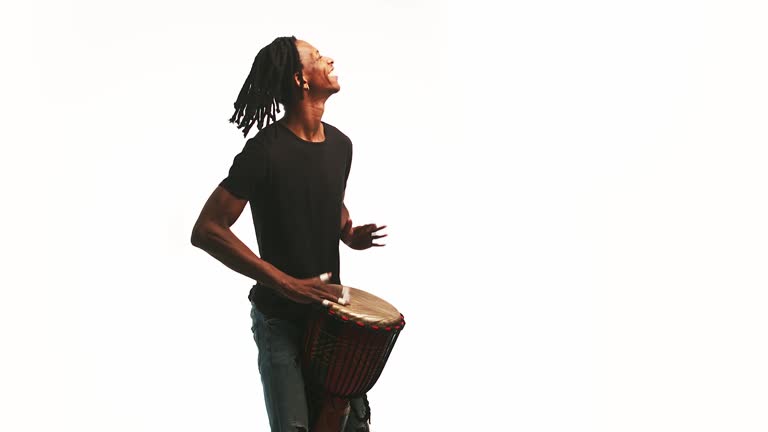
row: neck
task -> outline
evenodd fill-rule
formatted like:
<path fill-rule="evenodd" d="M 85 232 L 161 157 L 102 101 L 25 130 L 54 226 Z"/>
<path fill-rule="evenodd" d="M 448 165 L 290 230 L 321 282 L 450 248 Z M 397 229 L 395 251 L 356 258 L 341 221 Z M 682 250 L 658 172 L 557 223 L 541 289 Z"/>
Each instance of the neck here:
<path fill-rule="evenodd" d="M 322 99 L 316 99 L 305 93 L 303 99 L 299 101 L 296 105 L 286 110 L 285 116 L 280 121 L 301 139 L 313 142 L 320 142 L 325 140 L 325 137 L 321 122 L 322 116 L 324 112 L 324 107 L 327 97 Z"/>

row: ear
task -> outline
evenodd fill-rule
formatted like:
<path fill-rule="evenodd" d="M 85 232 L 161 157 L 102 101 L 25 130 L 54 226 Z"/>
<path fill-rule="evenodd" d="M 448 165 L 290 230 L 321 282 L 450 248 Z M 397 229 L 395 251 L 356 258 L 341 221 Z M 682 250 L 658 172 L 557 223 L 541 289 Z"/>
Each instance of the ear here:
<path fill-rule="evenodd" d="M 299 73 L 295 73 L 294 76 L 294 81 L 297 87 L 301 87 L 301 81 L 299 75 Z M 302 73 L 301 77 L 304 78 L 304 83 L 303 88 L 304 90 L 308 90 L 309 88 L 309 86 L 305 78 Z"/>

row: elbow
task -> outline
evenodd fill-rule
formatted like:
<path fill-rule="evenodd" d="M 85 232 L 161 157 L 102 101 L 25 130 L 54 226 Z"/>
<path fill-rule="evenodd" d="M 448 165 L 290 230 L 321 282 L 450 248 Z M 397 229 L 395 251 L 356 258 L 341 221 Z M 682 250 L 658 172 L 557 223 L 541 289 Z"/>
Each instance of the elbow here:
<path fill-rule="evenodd" d="M 191 232 L 190 241 L 193 246 L 208 251 L 211 247 L 216 247 L 219 243 L 227 241 L 227 228 L 216 222 L 210 221 L 197 222 Z"/>
<path fill-rule="evenodd" d="M 199 248 L 202 248 L 206 241 L 207 235 L 206 231 L 196 224 L 192 231 L 190 239 L 192 246 Z"/>
<path fill-rule="evenodd" d="M 198 236 L 193 230 L 190 241 L 191 241 L 191 245 L 195 247 L 199 247 L 200 243 L 200 241 Z"/>

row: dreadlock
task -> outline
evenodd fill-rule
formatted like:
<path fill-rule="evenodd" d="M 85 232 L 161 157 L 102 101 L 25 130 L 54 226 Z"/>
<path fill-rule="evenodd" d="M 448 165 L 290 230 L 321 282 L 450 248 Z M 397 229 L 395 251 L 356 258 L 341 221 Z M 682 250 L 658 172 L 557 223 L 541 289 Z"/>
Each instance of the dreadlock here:
<path fill-rule="evenodd" d="M 301 73 L 302 69 L 295 36 L 277 38 L 271 43 L 260 50 L 234 104 L 235 112 L 229 120 L 230 123 L 236 123 L 238 129 L 244 129 L 242 135 L 246 136 L 255 122 L 259 130 L 263 129 L 265 118 L 267 126 L 272 122 L 276 122 L 276 113 L 280 113 L 279 103 L 288 107 L 304 96 L 299 89 L 305 84 Z M 296 87 L 293 82 L 295 73 L 299 73 L 300 87 Z"/>

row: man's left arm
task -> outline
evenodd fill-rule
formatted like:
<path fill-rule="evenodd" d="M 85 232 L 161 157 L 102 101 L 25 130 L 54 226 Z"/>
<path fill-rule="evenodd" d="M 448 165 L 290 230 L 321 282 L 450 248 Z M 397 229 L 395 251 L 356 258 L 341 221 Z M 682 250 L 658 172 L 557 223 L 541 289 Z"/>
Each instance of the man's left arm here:
<path fill-rule="evenodd" d="M 342 205 L 341 222 L 341 226 L 340 228 L 343 235 L 344 231 L 344 230 L 350 218 L 348 210 L 343 201 Z"/>
<path fill-rule="evenodd" d="M 375 224 L 370 224 L 354 227 L 348 211 L 343 201 L 341 216 L 341 232 L 340 239 L 352 249 L 363 250 L 374 246 L 378 247 L 385 245 L 373 242 L 388 235 L 378 233 L 387 226 L 386 225 L 378 226 Z"/>

